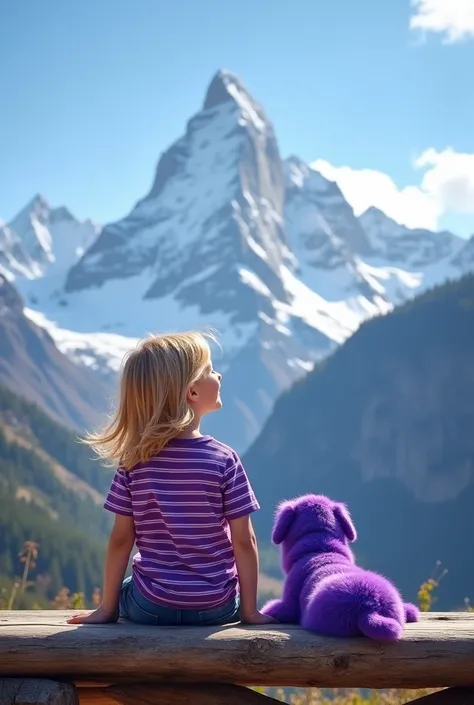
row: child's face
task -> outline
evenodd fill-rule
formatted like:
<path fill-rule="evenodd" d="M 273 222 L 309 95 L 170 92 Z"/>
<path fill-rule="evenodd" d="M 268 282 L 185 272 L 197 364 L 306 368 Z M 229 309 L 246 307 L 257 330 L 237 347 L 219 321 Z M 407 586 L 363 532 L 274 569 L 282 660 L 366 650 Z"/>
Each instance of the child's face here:
<path fill-rule="evenodd" d="M 188 393 L 188 401 L 195 414 L 201 416 L 221 408 L 222 404 L 220 393 L 222 375 L 214 370 L 211 361 L 208 366 L 202 377 L 193 384 Z"/>

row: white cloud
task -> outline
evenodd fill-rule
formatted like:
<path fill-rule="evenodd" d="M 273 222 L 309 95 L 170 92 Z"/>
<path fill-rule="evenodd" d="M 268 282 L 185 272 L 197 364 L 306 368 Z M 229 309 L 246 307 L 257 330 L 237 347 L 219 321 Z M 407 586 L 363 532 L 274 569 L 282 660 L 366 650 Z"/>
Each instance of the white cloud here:
<path fill-rule="evenodd" d="M 354 169 L 348 166 L 335 166 L 324 160 L 319 159 L 312 163 L 311 167 L 322 173 L 327 178 L 338 183 L 344 195 L 354 210 L 355 214 L 359 215 L 372 205 L 376 207 L 398 222 L 412 228 L 436 229 L 439 217 L 447 212 L 474 213 L 474 154 L 455 153 L 450 147 L 441 152 L 429 147 L 414 161 L 414 168 L 426 170 L 419 184 L 399 188 L 390 176 L 380 171 L 368 169 Z"/>
<path fill-rule="evenodd" d="M 371 206 L 375 206 L 400 223 L 412 228 L 417 227 L 431 229 L 436 228 L 438 218 L 441 213 L 438 205 L 431 196 L 414 185 L 399 189 L 390 176 L 382 172 L 368 169 L 357 170 L 347 166 L 337 167 L 324 160 L 320 159 L 310 165 L 329 179 L 336 181 L 347 200 L 353 208 L 356 215 L 359 215 Z"/>
<path fill-rule="evenodd" d="M 474 154 L 458 153 L 449 148 L 440 153 L 430 147 L 415 162 L 415 166 L 419 168 L 427 168 L 421 183 L 421 188 L 436 200 L 443 212 L 451 210 L 461 213 L 474 213 Z"/>
<path fill-rule="evenodd" d="M 443 34 L 447 43 L 452 43 L 474 36 L 474 0 L 412 0 L 414 12 L 410 19 L 410 28 L 412 29 Z"/>

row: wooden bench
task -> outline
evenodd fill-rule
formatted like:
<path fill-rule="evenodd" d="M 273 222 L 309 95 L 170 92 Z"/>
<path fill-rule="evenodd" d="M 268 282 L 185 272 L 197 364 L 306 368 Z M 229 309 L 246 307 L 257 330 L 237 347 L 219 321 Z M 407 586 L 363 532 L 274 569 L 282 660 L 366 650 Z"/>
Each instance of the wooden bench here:
<path fill-rule="evenodd" d="M 144 627 L 124 622 L 111 625 L 70 626 L 65 622 L 70 613 L 56 611 L 0 612 L 0 705 L 60 705 L 121 703 L 128 705 L 192 703 L 198 705 L 270 703 L 271 699 L 241 686 L 290 686 L 334 688 L 358 687 L 379 689 L 392 688 L 450 688 L 427 697 L 432 705 L 474 702 L 474 613 L 428 613 L 418 624 L 408 625 L 404 639 L 395 645 L 384 645 L 360 638 L 348 640 L 322 638 L 296 627 L 281 626 L 277 628 L 233 626 L 222 628 L 174 628 Z"/>

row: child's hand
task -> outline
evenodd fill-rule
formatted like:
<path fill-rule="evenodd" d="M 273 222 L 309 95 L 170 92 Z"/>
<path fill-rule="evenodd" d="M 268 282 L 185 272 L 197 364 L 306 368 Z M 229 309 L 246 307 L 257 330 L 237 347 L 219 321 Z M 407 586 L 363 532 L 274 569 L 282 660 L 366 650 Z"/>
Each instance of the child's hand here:
<path fill-rule="evenodd" d="M 112 611 L 106 610 L 103 606 L 99 606 L 93 613 L 76 615 L 67 620 L 67 624 L 101 624 L 117 622 L 119 617 L 118 608 Z"/>
<path fill-rule="evenodd" d="M 258 625 L 275 624 L 279 622 L 275 619 L 269 615 L 263 613 L 256 609 L 252 614 L 248 615 L 242 615 L 241 622 L 244 624 L 254 625 Z"/>

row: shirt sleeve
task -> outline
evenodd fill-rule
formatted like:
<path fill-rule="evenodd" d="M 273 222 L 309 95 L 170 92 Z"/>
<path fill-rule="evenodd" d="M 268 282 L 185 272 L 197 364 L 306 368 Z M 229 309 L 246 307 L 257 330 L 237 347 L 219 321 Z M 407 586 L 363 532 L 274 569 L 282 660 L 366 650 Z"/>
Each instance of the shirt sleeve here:
<path fill-rule="evenodd" d="M 113 513 L 128 516 L 133 516 L 133 511 L 132 502 L 128 478 L 126 472 L 120 468 L 115 473 L 113 480 L 105 501 L 104 506 L 105 509 Z"/>
<path fill-rule="evenodd" d="M 235 453 L 228 461 L 223 480 L 223 503 L 224 515 L 227 520 L 235 519 L 249 515 L 260 508 L 241 461 Z"/>

